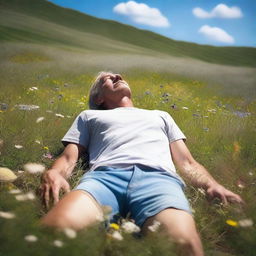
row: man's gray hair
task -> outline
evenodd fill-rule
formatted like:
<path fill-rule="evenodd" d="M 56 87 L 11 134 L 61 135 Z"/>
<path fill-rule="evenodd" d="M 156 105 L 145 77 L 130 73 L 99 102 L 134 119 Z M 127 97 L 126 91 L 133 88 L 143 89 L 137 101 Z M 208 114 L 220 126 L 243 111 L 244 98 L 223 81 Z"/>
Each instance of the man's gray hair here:
<path fill-rule="evenodd" d="M 98 110 L 102 110 L 106 109 L 103 105 L 103 104 L 98 105 L 95 101 L 99 96 L 101 88 L 102 82 L 102 77 L 109 74 L 114 74 L 110 71 L 102 71 L 100 72 L 99 72 L 95 80 L 90 89 L 89 96 L 89 108 L 92 109 Z"/>

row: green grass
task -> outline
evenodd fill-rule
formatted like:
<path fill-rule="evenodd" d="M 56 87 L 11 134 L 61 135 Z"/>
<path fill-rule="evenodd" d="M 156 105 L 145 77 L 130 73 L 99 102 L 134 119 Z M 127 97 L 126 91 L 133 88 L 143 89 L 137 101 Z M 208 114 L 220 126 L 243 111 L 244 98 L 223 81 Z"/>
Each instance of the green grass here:
<path fill-rule="evenodd" d="M 0 137 L 3 141 L 0 164 L 13 170 L 20 176 L 13 184 L 1 184 L 0 211 L 10 211 L 15 213 L 17 217 L 11 220 L 0 218 L 1 226 L 7 232 L 1 232 L 0 241 L 4 245 L 0 250 L 2 255 L 33 255 L 37 249 L 43 255 L 50 255 L 58 253 L 64 254 L 80 255 L 82 251 L 89 255 L 160 255 L 174 255 L 173 245 L 157 238 L 159 234 L 142 239 L 135 238 L 125 233 L 122 243 L 111 239 L 98 226 L 89 230 L 79 232 L 77 238 L 73 240 L 68 239 L 60 232 L 42 229 L 37 223 L 40 217 L 46 212 L 40 201 L 38 190 L 40 183 L 40 175 L 18 174 L 18 170 L 22 170 L 24 164 L 28 162 L 35 162 L 42 163 L 49 167 L 53 161 L 42 156 L 47 152 L 57 157 L 63 149 L 60 140 L 70 126 L 75 116 L 87 106 L 87 96 L 89 87 L 97 70 L 77 74 L 71 70 L 67 73 L 58 68 L 47 70 L 38 68 L 36 72 L 24 67 L 29 64 L 26 60 L 26 54 L 18 56 L 26 61 L 19 63 L 19 68 L 23 67 L 23 72 L 14 72 L 6 66 L 7 76 L 13 75 L 11 84 L 2 84 L 0 102 L 8 104 L 8 109 L 0 112 Z M 228 188 L 241 195 L 247 201 L 247 206 L 243 210 L 233 204 L 226 208 L 220 205 L 218 201 L 210 202 L 195 188 L 188 186 L 186 193 L 195 212 L 195 217 L 207 255 L 253 255 L 254 243 L 256 236 L 254 227 L 243 228 L 226 225 L 227 218 L 236 221 L 249 218 L 255 222 L 255 179 L 256 175 L 255 162 L 255 118 L 256 108 L 255 101 L 248 102 L 245 98 L 216 96 L 207 86 L 204 82 L 181 77 L 167 73 L 128 69 L 122 73 L 132 88 L 135 106 L 148 109 L 161 109 L 170 113 L 188 138 L 187 144 L 195 158 L 207 168 L 217 180 Z M 36 201 L 18 202 L 7 192 L 14 186 L 24 192 L 31 191 L 37 195 Z M 39 110 L 24 111 L 16 109 L 15 104 L 32 104 L 40 106 Z M 82 172 L 80 163 L 70 181 L 73 187 L 76 184 Z M 28 234 L 35 234 L 39 240 L 28 245 L 24 238 Z M 52 244 L 55 239 L 63 240 L 65 247 L 56 249 Z M 250 116 L 241 118 L 233 113 L 237 110 L 244 112 L 251 112 Z M 42 116 L 46 118 L 40 123 L 36 123 L 36 119 Z M 244 188 L 237 187 L 238 180 L 243 182 Z M 38 87 L 38 91 L 29 91 L 32 86 Z M 23 145 L 22 149 L 15 149 L 16 144 Z M 64 118 L 56 117 L 56 113 L 63 114 Z M 163 93 L 169 93 L 170 97 L 163 97 Z M 170 108 L 175 103 L 178 109 Z M 34 140 L 39 140 L 42 144 L 37 144 Z M 10 245 L 15 242 L 15 247 Z"/>

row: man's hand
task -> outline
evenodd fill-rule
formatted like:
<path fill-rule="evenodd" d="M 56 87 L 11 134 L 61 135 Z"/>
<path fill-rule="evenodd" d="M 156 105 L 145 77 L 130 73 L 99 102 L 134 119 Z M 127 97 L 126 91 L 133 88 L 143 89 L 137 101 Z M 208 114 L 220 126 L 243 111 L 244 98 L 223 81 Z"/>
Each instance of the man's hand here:
<path fill-rule="evenodd" d="M 172 157 L 174 162 L 178 167 L 182 174 L 195 186 L 204 189 L 209 197 L 212 198 L 216 197 L 220 198 L 226 206 L 228 202 L 245 203 L 240 196 L 236 194 L 225 188 L 216 181 L 204 167 L 195 160 L 186 146 L 183 140 L 178 140 L 170 144 L 170 148 Z"/>
<path fill-rule="evenodd" d="M 53 199 L 53 203 L 56 204 L 59 200 L 59 195 L 62 188 L 66 194 L 67 193 L 70 192 L 70 186 L 66 179 L 57 171 L 53 169 L 51 169 L 47 171 L 43 174 L 42 181 L 41 189 L 43 200 L 48 210 L 49 208 L 49 203 L 51 198 L 50 198 L 52 195 Z"/>
<path fill-rule="evenodd" d="M 238 195 L 225 188 L 221 185 L 219 183 L 215 183 L 210 185 L 206 189 L 207 196 L 211 199 L 215 197 L 218 197 L 222 201 L 225 206 L 226 204 L 227 206 L 228 202 L 233 203 L 239 203 L 244 204 L 244 202 L 242 198 Z"/>
<path fill-rule="evenodd" d="M 76 165 L 77 159 L 78 161 L 79 156 L 85 152 L 85 148 L 78 144 L 69 143 L 65 148 L 61 156 L 57 158 L 50 169 L 44 173 L 42 177 L 41 194 L 45 203 L 47 208 L 49 209 L 49 203 L 52 196 L 55 205 L 59 200 L 59 195 L 61 190 L 64 190 L 66 193 L 70 191 L 70 186 L 67 180 L 70 176 Z"/>

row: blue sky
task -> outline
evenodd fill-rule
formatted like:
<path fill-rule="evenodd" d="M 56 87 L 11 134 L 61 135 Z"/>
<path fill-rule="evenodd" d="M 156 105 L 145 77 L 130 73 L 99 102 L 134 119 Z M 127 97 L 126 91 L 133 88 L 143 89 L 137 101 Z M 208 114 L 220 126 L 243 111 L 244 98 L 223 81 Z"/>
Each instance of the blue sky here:
<path fill-rule="evenodd" d="M 49 0 L 58 5 L 76 10 L 101 18 L 114 20 L 119 22 L 155 32 L 176 40 L 187 41 L 202 44 L 221 46 L 251 46 L 256 47 L 256 0 L 158 0 L 140 0 L 130 1 L 108 0 Z"/>

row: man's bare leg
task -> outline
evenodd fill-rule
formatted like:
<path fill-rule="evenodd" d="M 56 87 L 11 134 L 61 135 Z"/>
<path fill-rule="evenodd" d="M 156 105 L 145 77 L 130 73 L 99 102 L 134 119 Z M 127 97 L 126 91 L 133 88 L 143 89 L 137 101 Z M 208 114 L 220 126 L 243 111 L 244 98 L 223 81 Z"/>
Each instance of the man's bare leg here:
<path fill-rule="evenodd" d="M 100 206 L 92 196 L 88 193 L 84 191 L 80 190 L 76 190 L 69 193 L 56 204 L 41 220 L 41 224 L 54 227 L 61 228 L 71 228 L 77 230 L 81 229 L 96 223 L 98 221 L 103 218 L 103 213 Z"/>
<path fill-rule="evenodd" d="M 145 234 L 149 233 L 148 227 L 153 224 L 153 220 L 159 221 L 164 231 L 170 239 L 176 243 L 180 249 L 180 255 L 193 256 L 202 256 L 204 255 L 202 246 L 200 238 L 198 233 L 196 229 L 195 223 L 193 217 L 188 213 L 184 211 L 172 208 L 168 208 L 153 216 L 147 219 L 142 228 L 142 233 Z"/>

